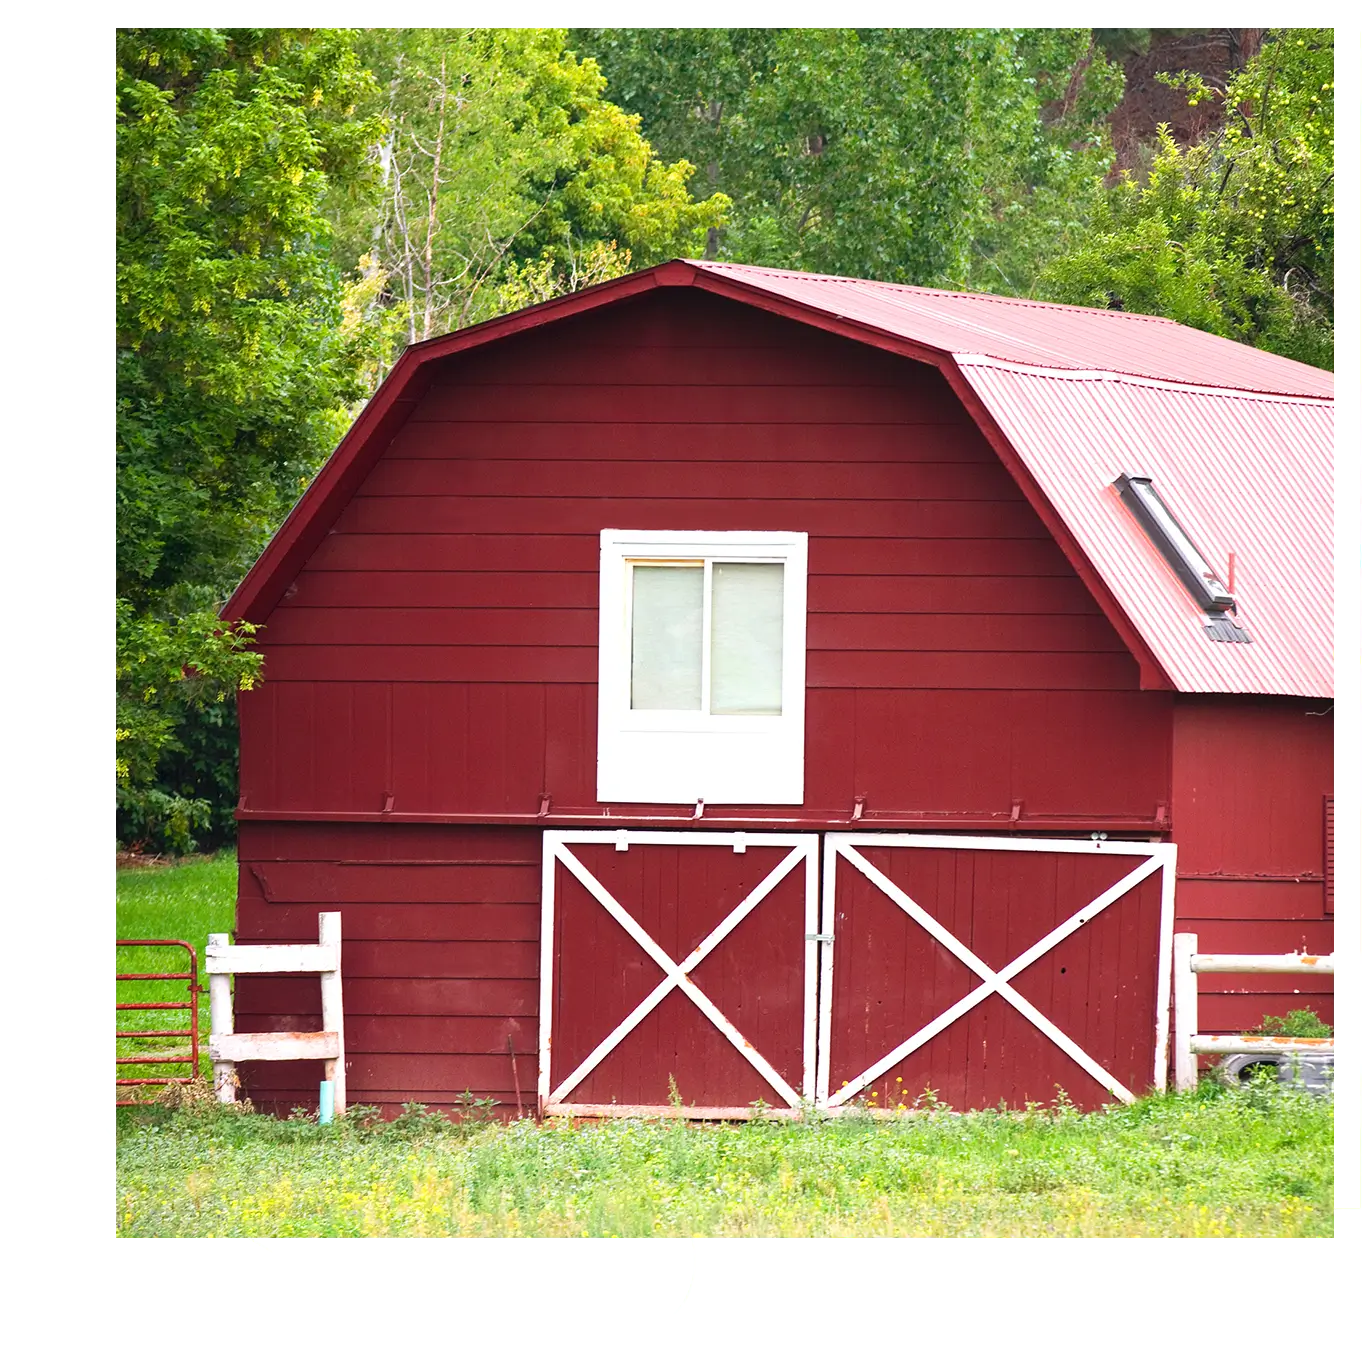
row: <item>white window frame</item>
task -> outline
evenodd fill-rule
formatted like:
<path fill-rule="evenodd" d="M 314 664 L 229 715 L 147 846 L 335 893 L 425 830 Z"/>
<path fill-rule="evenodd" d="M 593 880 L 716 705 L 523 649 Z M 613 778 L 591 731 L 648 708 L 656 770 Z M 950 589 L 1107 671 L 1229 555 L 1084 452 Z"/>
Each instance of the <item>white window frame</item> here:
<path fill-rule="evenodd" d="M 807 604 L 807 534 L 790 532 L 606 530 L 601 532 L 597 801 L 609 803 L 803 804 L 804 789 L 804 729 Z M 781 714 L 744 716 L 692 711 L 634 710 L 630 705 L 632 642 L 630 563 L 650 560 L 702 561 L 707 567 L 703 649 L 709 650 L 709 572 L 715 562 L 776 562 L 784 566 L 784 592 Z M 709 667 L 706 658 L 703 679 L 707 691 Z"/>

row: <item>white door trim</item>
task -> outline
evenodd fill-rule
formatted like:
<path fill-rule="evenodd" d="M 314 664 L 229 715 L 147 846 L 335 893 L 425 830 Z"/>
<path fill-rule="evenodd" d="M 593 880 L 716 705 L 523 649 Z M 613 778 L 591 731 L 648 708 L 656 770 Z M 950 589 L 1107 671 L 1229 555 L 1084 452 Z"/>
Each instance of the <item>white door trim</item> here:
<path fill-rule="evenodd" d="M 1168 1007 L 1176 850 L 1175 844 L 896 834 L 860 834 L 825 834 L 820 988 L 818 1104 L 827 1108 L 841 1105 L 990 995 L 999 994 L 1117 1098 L 1127 1102 L 1135 1099 L 1131 1092 L 1010 985 L 1010 980 L 1095 916 L 1156 871 L 1162 871 L 1159 949 L 1156 977 L 1156 1007 L 1154 1079 L 1157 1090 L 1166 1089 L 1168 1058 Z M 834 1093 L 830 1088 L 831 1015 L 834 945 L 836 860 L 841 855 L 981 979 L 980 985 Z M 1084 854 L 1109 854 L 1146 858 L 1137 867 L 997 972 L 927 913 L 857 850 L 859 846 Z"/>
<path fill-rule="evenodd" d="M 792 1110 L 813 1096 L 815 1072 L 817 965 L 814 940 L 805 939 L 804 959 L 803 1076 L 798 1090 L 784 1079 L 688 976 L 800 863 L 805 866 L 805 937 L 816 936 L 818 889 L 818 834 L 660 832 L 620 830 L 545 831 L 543 847 L 540 1014 L 539 1101 L 541 1113 L 593 1111 L 591 1106 L 564 1105 L 566 1098 L 590 1073 L 674 987 L 682 991 Z M 725 846 L 742 853 L 748 846 L 779 847 L 789 849 L 761 881 L 680 963 L 672 959 L 568 848 L 571 843 L 612 844 L 620 851 L 635 845 Z M 555 1088 L 551 1087 L 555 870 L 560 862 L 663 971 L 662 981 Z"/>

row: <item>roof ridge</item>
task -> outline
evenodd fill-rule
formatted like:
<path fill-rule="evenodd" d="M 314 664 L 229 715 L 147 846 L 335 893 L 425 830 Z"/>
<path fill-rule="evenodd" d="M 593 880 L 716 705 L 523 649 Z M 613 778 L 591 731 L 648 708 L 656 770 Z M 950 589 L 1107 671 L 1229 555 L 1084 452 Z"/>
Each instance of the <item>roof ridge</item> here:
<path fill-rule="evenodd" d="M 1054 309 L 1083 312 L 1112 318 L 1177 326 L 1186 326 L 1164 316 L 1142 314 L 1096 307 L 997 295 L 985 292 L 948 290 L 936 287 L 914 286 L 871 279 L 805 272 L 787 268 L 769 268 L 733 263 L 696 260 L 692 263 L 708 269 L 723 269 L 740 273 L 749 271 L 816 281 L 883 288 L 896 292 L 986 301 L 991 303 L 1038 309 Z"/>
<path fill-rule="evenodd" d="M 990 356 L 985 353 L 962 352 L 954 354 L 958 367 L 997 370 L 1029 377 L 1058 379 L 1073 383 L 1090 382 L 1116 382 L 1168 392 L 1187 393 L 1205 396 L 1333 409 L 1336 401 L 1330 394 L 1289 393 L 1242 385 L 1215 385 L 1202 382 L 1190 382 L 1110 368 L 1047 366 Z"/>

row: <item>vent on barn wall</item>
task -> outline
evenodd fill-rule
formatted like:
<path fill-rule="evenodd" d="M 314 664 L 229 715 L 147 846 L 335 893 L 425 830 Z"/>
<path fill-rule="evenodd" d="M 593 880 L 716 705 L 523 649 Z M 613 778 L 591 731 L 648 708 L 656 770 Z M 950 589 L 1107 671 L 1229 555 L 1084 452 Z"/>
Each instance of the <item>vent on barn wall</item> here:
<path fill-rule="evenodd" d="M 1170 566 L 1190 595 L 1208 615 L 1203 629 L 1210 640 L 1221 642 L 1249 643 L 1252 639 L 1249 633 L 1229 615 L 1237 612 L 1236 600 L 1230 589 L 1219 579 L 1207 560 L 1156 490 L 1150 477 L 1123 472 L 1114 484 L 1125 504 Z"/>

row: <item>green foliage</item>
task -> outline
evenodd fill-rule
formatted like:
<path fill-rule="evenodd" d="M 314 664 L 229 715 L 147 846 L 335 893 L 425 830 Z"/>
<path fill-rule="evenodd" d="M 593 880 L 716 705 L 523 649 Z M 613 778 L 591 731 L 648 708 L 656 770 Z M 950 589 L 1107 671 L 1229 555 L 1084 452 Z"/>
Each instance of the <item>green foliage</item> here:
<path fill-rule="evenodd" d="M 1283 1017 L 1266 1016 L 1255 1034 L 1272 1037 L 1280 1036 L 1298 1038 L 1329 1038 L 1332 1034 L 1332 1028 L 1308 1008 L 1296 1008 Z"/>
<path fill-rule="evenodd" d="M 1120 96 L 1122 75 L 1093 45 L 1087 30 L 845 29 L 679 30 L 576 30 L 573 41 L 600 61 L 612 95 L 641 117 L 662 154 L 682 154 L 703 166 L 708 183 L 734 198 L 729 226 L 710 239 L 709 251 L 738 261 L 920 284 L 1026 290 L 1035 267 L 1037 250 L 1081 223 L 1105 156 L 1104 117 Z"/>
<path fill-rule="evenodd" d="M 157 30 L 120 30 L 117 36 L 117 396 L 118 788 L 124 840 L 185 848 L 212 822 L 213 802 L 169 788 L 158 772 L 164 754 L 192 751 L 176 737 L 193 707 L 224 702 L 259 674 L 247 627 L 227 629 L 214 614 L 348 423 L 348 404 L 359 395 L 364 335 L 343 329 L 343 276 L 331 258 L 322 200 L 364 180 L 366 147 L 377 135 L 377 123 L 353 114 L 372 86 L 346 33 L 326 30 Z"/>
<path fill-rule="evenodd" d="M 211 829 L 215 799 L 221 801 L 223 767 L 220 758 L 209 772 L 210 791 L 166 790 L 161 767 L 164 756 L 189 752 L 177 735 L 186 722 L 202 723 L 216 712 L 221 722 L 231 690 L 252 687 L 260 665 L 260 656 L 248 648 L 255 630 L 249 623 L 225 627 L 210 610 L 163 618 L 153 613 L 136 614 L 129 599 L 117 598 L 116 686 L 117 690 L 116 766 L 120 836 L 175 851 L 190 850 L 196 834 Z"/>
<path fill-rule="evenodd" d="M 604 81 L 593 61 L 580 61 L 564 48 L 565 32 L 557 29 L 404 29 L 368 32 L 361 49 L 380 80 L 387 134 L 377 148 L 384 193 L 380 219 L 354 213 L 348 220 L 352 251 L 367 253 L 366 265 L 383 278 L 370 312 L 399 314 L 407 342 L 419 340 L 679 254 L 695 252 L 728 203 L 719 194 L 695 202 L 687 190 L 691 164 L 658 160 L 632 117 L 603 97 Z"/>
<path fill-rule="evenodd" d="M 1041 291 L 1047 299 L 1160 315 L 1314 365 L 1332 367 L 1333 335 L 1333 48 L 1329 30 L 1280 30 L 1222 91 L 1185 72 L 1175 80 L 1193 104 L 1209 98 L 1224 102 L 1226 116 L 1220 129 L 1198 145 L 1181 148 L 1164 129 L 1147 182 L 1128 176 L 1100 198 L 1089 233 L 1044 273 Z"/>
<path fill-rule="evenodd" d="M 633 1120 L 480 1126 L 432 1122 L 433 1112 L 410 1106 L 398 1120 L 353 1119 L 322 1128 L 305 1118 L 288 1121 L 224 1110 L 125 1111 L 118 1128 L 117 1230 L 129 1236 L 696 1236 L 1329 1236 L 1332 1226 L 1332 1103 L 1271 1085 L 1238 1092 L 1209 1084 L 1188 1095 L 1154 1096 L 1087 1115 L 1059 1106 L 1022 1112 L 938 1113 L 891 1122 L 855 1120 L 699 1125 Z"/>

